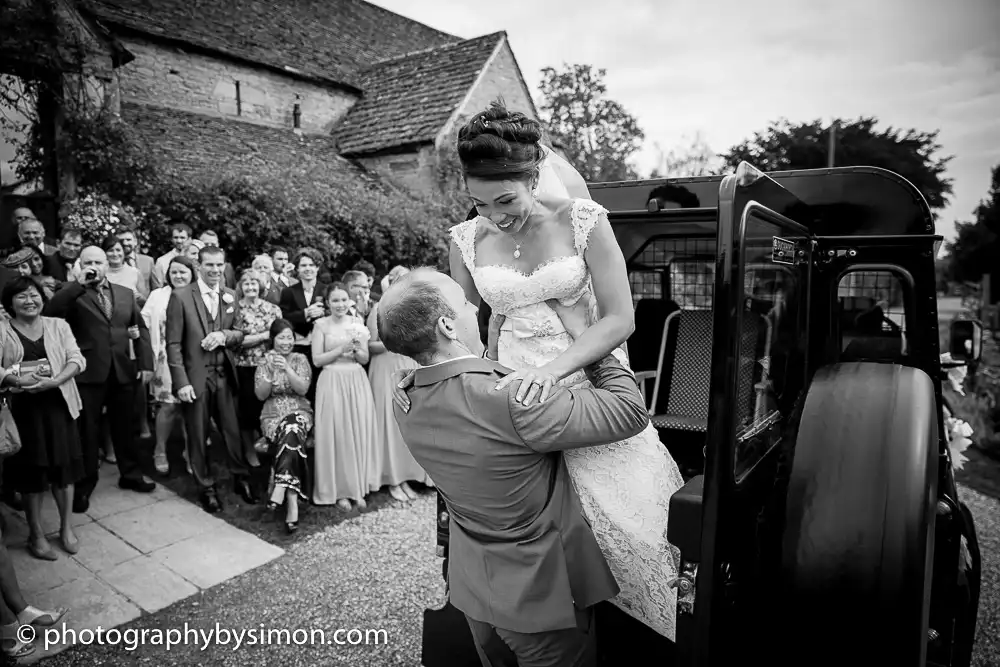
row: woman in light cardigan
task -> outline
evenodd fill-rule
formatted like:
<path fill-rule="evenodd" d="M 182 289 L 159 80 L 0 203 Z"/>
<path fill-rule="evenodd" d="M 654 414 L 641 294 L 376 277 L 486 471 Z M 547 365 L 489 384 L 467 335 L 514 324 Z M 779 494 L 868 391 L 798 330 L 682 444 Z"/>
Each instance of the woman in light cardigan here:
<path fill-rule="evenodd" d="M 21 590 L 10 555 L 0 536 L 0 650 L 9 658 L 23 658 L 36 652 L 33 644 L 22 640 L 18 633 L 21 626 L 30 625 L 45 627 L 55 625 L 66 613 L 67 609 L 43 610 L 28 604 Z M 23 348 L 17 335 L 6 320 L 0 320 L 0 386 L 5 390 L 14 390 L 30 386 L 37 381 L 34 376 L 14 372 L 23 360 Z"/>
<path fill-rule="evenodd" d="M 34 376 L 28 385 L 22 377 L 21 387 L 11 395 L 10 408 L 22 442 L 21 450 L 3 462 L 8 471 L 5 480 L 24 496 L 29 531 L 28 550 L 36 558 L 55 561 L 58 557 L 46 538 L 41 519 L 43 494 L 50 489 L 58 507 L 61 521 L 60 536 L 63 548 L 69 553 L 76 554 L 80 546 L 71 525 L 73 486 L 84 474 L 82 451 L 76 420 L 80 414 L 82 402 L 74 379 L 87 365 L 70 328 L 64 320 L 40 315 L 46 300 L 40 287 L 31 278 L 19 277 L 6 284 L 0 295 L 0 302 L 11 317 L 10 325 L 14 335 L 7 338 L 12 354 L 17 355 L 16 346 L 20 346 L 22 361 L 10 370 L 16 375 Z M 38 371 L 39 362 L 46 362 L 51 371 Z"/>

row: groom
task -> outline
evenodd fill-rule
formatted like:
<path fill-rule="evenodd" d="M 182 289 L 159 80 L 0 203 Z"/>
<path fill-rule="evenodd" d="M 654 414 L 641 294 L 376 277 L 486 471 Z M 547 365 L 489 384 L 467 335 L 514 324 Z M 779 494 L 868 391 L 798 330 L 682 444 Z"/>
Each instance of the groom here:
<path fill-rule="evenodd" d="M 467 301 L 461 285 L 433 269 L 416 269 L 398 281 L 383 295 L 378 312 L 379 337 L 390 351 L 411 357 L 420 364 L 409 392 L 410 410 L 396 409 L 396 417 L 408 448 L 434 481 L 451 514 L 448 580 L 452 604 L 466 614 L 484 667 L 510 664 L 489 640 L 496 633 L 516 657 L 520 667 L 579 667 L 595 664 L 593 606 L 616 595 L 619 590 L 585 518 L 559 451 L 624 440 L 643 431 L 649 420 L 633 376 L 610 356 L 587 371 L 596 388 L 575 390 L 557 388 L 544 403 L 524 406 L 514 400 L 518 382 L 499 392 L 493 386 L 508 370 L 482 357 L 476 306 Z M 567 329 L 576 335 L 587 327 L 585 307 L 559 310 Z"/>

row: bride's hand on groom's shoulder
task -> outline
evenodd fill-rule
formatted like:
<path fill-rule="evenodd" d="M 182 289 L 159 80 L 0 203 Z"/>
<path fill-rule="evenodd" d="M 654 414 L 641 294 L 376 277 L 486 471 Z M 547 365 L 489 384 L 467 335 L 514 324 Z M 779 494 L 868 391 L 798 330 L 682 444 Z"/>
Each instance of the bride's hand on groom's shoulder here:
<path fill-rule="evenodd" d="M 405 391 L 413 385 L 415 370 L 411 369 L 400 369 L 393 373 L 394 382 L 392 399 L 394 404 L 406 414 L 410 408 L 410 401 Z"/>
<path fill-rule="evenodd" d="M 512 372 L 500 379 L 494 388 L 495 392 L 505 390 L 510 384 L 517 380 L 521 380 L 515 395 L 515 401 L 526 406 L 530 406 L 536 397 L 541 404 L 548 398 L 558 381 L 557 377 L 543 366 L 539 368 Z"/>

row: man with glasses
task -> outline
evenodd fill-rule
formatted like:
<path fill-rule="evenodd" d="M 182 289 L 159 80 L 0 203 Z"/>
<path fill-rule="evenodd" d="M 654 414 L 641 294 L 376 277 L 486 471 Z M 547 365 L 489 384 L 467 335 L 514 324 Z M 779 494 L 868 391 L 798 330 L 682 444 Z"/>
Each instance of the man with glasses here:
<path fill-rule="evenodd" d="M 37 218 L 32 210 L 26 207 L 16 208 L 13 214 L 13 218 L 16 228 L 21 248 L 29 245 L 37 247 L 47 256 L 55 254 L 57 248 L 45 242 L 45 227 Z"/>

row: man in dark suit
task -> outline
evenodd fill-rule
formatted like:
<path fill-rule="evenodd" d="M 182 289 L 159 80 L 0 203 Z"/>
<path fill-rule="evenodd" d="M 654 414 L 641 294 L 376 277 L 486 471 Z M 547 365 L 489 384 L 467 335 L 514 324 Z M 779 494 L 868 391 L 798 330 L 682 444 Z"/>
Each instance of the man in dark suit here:
<path fill-rule="evenodd" d="M 311 333 L 314 321 L 327 315 L 324 301 L 327 285 L 317 281 L 319 270 L 323 263 L 323 257 L 316 249 L 306 247 L 300 250 L 295 257 L 295 264 L 298 274 L 298 282 L 282 290 L 279 305 L 283 315 L 293 326 L 296 340 L 295 349 L 306 356 L 312 366 Z M 307 396 L 310 403 L 314 400 L 318 374 L 317 369 L 313 366 L 312 378 Z"/>
<path fill-rule="evenodd" d="M 84 408 L 78 421 L 84 453 L 85 478 L 75 486 L 73 511 L 80 513 L 88 511 L 90 497 L 98 481 L 99 451 L 103 435 L 101 416 L 105 407 L 109 416 L 110 433 L 120 473 L 119 487 L 133 491 L 152 492 L 156 485 L 142 476 L 137 442 L 134 437 L 133 408 L 137 380 L 147 384 L 152 377 L 154 363 L 149 334 L 132 290 L 109 282 L 106 277 L 108 265 L 105 252 L 97 246 L 88 246 L 80 253 L 81 273 L 80 282 L 68 282 L 55 294 L 46 307 L 45 315 L 65 319 L 69 324 L 85 358 L 87 367 L 76 379 Z"/>
<path fill-rule="evenodd" d="M 174 391 L 181 402 L 187 436 L 188 456 L 193 476 L 200 487 L 202 505 L 207 512 L 216 513 L 222 508 L 207 455 L 206 442 L 210 420 L 214 419 L 219 428 L 235 490 L 248 504 L 256 504 L 257 498 L 249 482 L 249 469 L 242 446 L 237 415 L 237 387 L 236 363 L 232 350 L 239 348 L 243 339 L 243 332 L 234 328 L 239 306 L 234 291 L 221 284 L 226 261 L 224 251 L 215 246 L 206 246 L 199 253 L 198 278 L 194 283 L 173 291 L 168 302 L 166 318 L 166 351 Z"/>
<path fill-rule="evenodd" d="M 618 595 L 619 588 L 587 522 L 560 451 L 624 440 L 642 432 L 650 420 L 632 374 L 611 356 L 586 369 L 594 387 L 568 390 L 558 386 L 544 402 L 526 406 L 516 400 L 519 381 L 499 393 L 493 387 L 509 370 L 481 356 L 483 349 L 474 305 L 467 300 L 460 284 L 436 271 L 418 268 L 400 279 L 383 295 L 377 315 L 379 336 L 390 351 L 411 357 L 420 364 L 408 393 L 409 409 L 393 408 L 408 450 L 434 481 L 450 512 L 448 587 L 450 602 L 466 615 L 483 664 L 511 664 L 504 651 L 490 640 L 497 633 L 522 666 L 593 666 L 595 655 L 594 605 Z M 586 303 L 567 308 L 557 306 L 558 315 L 574 338 L 588 328 Z"/>

